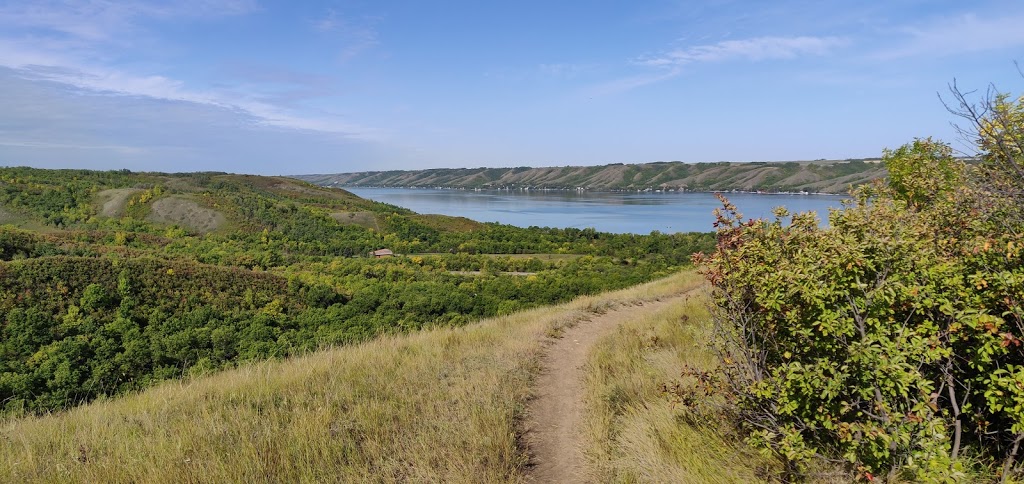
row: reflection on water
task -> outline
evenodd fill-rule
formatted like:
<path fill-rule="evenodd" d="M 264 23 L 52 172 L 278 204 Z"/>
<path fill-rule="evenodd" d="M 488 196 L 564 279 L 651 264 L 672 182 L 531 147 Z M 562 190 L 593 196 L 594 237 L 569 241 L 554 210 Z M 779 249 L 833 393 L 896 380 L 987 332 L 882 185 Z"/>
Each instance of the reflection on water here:
<path fill-rule="evenodd" d="M 407 208 L 420 213 L 433 213 L 464 217 L 483 222 L 497 222 L 524 227 L 539 226 L 585 228 L 589 227 L 608 232 L 645 234 L 655 230 L 664 232 L 713 231 L 712 211 L 721 205 L 712 193 L 647 192 L 641 193 L 624 192 L 620 193 L 564 191 L 513 191 L 495 190 L 487 191 L 399 188 L 345 188 L 358 196 Z M 783 205 L 792 212 L 816 211 L 821 219 L 827 218 L 828 208 L 839 208 L 843 197 L 824 195 L 804 195 L 728 193 L 728 197 L 746 218 L 772 217 L 771 209 Z"/>

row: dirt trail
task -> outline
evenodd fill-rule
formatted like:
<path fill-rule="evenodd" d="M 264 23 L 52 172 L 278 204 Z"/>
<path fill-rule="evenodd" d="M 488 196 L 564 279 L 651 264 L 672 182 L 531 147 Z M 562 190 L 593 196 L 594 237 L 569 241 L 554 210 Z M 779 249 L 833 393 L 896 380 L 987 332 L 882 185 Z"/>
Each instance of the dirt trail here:
<path fill-rule="evenodd" d="M 581 483 L 590 482 L 583 450 L 584 440 L 581 424 L 584 407 L 583 367 L 593 346 L 604 336 L 626 321 L 653 313 L 682 300 L 689 292 L 634 306 L 621 306 L 582 322 L 569 329 L 548 348 L 542 362 L 543 369 L 537 383 L 536 397 L 530 404 L 527 414 L 526 441 L 531 453 L 533 468 L 531 474 L 532 481 L 542 483 Z"/>

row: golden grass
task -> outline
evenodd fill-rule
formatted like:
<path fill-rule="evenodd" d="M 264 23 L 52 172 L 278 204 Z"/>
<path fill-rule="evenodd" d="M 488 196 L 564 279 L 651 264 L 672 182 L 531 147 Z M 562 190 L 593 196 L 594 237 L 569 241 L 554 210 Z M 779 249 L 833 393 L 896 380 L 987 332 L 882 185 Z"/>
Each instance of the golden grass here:
<path fill-rule="evenodd" d="M 524 482 L 527 459 L 517 442 L 520 422 L 546 336 L 610 306 L 678 293 L 696 284 L 692 275 L 682 274 L 625 290 L 576 300 L 568 304 L 523 312 L 455 329 L 440 328 L 402 336 L 386 336 L 364 344 L 325 351 L 286 361 L 264 362 L 189 381 L 167 383 L 135 395 L 95 403 L 54 415 L 0 420 L 0 482 L 302 482 L 325 481 L 358 482 Z"/>
<path fill-rule="evenodd" d="M 694 422 L 684 418 L 682 413 L 660 389 L 662 384 L 678 380 L 684 363 L 703 369 L 713 368 L 714 358 L 707 346 L 710 322 L 706 307 L 707 295 L 701 290 L 683 304 L 672 306 L 650 316 L 625 323 L 616 332 L 600 341 L 591 356 L 586 371 L 586 409 L 584 425 L 589 442 L 586 452 L 600 482 L 674 482 L 701 483 L 762 482 L 759 470 L 772 465 L 736 438 L 730 438 L 727 426 L 709 415 L 707 421 Z"/>

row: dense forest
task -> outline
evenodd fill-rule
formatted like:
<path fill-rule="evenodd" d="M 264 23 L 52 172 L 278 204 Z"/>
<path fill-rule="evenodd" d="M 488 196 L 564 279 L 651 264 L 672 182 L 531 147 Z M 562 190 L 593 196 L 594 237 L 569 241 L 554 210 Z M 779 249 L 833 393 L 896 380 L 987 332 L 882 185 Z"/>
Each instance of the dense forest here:
<path fill-rule="evenodd" d="M 846 194 L 850 188 L 885 176 L 885 167 L 876 160 L 853 159 L 838 161 L 711 163 L 662 162 L 639 164 L 615 164 L 599 166 L 574 166 L 539 168 L 522 167 L 512 168 L 477 168 L 366 172 L 325 175 L 300 175 L 295 178 L 326 186 L 351 186 L 483 189 L 578 189 L 610 191 L 665 190 L 692 191 L 728 191 L 803 192 Z"/>
<path fill-rule="evenodd" d="M 251 360 L 293 355 L 331 345 L 351 343 L 387 333 L 438 325 L 453 325 L 634 284 L 667 274 L 688 262 L 691 253 L 712 247 L 712 234 L 607 234 L 588 229 L 519 228 L 434 215 L 418 215 L 402 208 L 361 199 L 342 190 L 322 188 L 291 179 L 210 173 L 170 174 L 0 168 L 0 275 L 0 411 L 8 415 L 56 410 L 97 398 L 140 389 L 160 380 L 200 374 Z M 376 260 L 367 254 L 385 247 L 401 255 Z"/>
<path fill-rule="evenodd" d="M 717 250 L 701 258 L 703 269 L 714 288 L 717 339 L 722 371 L 712 374 L 688 373 L 689 384 L 675 388 L 681 399 L 692 403 L 724 402 L 706 395 L 723 394 L 728 412 L 746 432 L 747 441 L 781 460 L 787 481 L 813 477 L 834 465 L 859 480 L 930 482 L 1020 481 L 1024 473 L 1024 266 L 1024 97 L 1014 99 L 994 91 L 978 104 L 954 88 L 950 109 L 968 122 L 962 130 L 977 146 L 979 161 L 966 164 L 947 144 L 923 138 L 884 154 L 889 178 L 857 189 L 851 206 L 829 215 L 830 228 L 820 228 L 813 215 L 778 212 L 775 220 L 745 221 L 727 201 L 719 216 Z"/>

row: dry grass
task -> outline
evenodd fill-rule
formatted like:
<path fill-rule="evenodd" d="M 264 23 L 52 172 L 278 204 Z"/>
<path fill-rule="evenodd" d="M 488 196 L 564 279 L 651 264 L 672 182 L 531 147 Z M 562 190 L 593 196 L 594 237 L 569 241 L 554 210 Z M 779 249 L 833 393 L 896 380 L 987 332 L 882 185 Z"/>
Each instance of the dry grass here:
<path fill-rule="evenodd" d="M 130 188 L 122 188 L 120 189 L 109 189 L 101 191 L 95 195 L 96 203 L 100 209 L 100 215 L 107 217 L 121 217 L 124 213 L 129 199 L 134 195 L 143 191 L 142 189 Z"/>
<path fill-rule="evenodd" d="M 168 196 L 157 200 L 152 203 L 149 219 L 158 223 L 175 224 L 192 229 L 200 233 L 207 233 L 219 229 L 226 221 L 225 215 L 220 211 L 204 207 L 191 199 L 181 196 Z"/>
<path fill-rule="evenodd" d="M 617 332 L 600 341 L 587 366 L 585 427 L 590 444 L 586 450 L 601 482 L 681 482 L 692 483 L 761 482 L 758 470 L 771 464 L 729 434 L 729 429 L 712 415 L 705 415 L 705 419 L 683 418 L 683 410 L 676 407 L 660 389 L 662 384 L 678 380 L 682 366 L 688 364 L 705 370 L 714 366 L 714 359 L 707 347 L 709 324 L 705 294 L 700 292 L 686 301 L 646 318 L 640 318 L 622 325 Z"/>
<path fill-rule="evenodd" d="M 524 482 L 527 459 L 517 441 L 519 425 L 545 338 L 591 314 L 613 306 L 678 293 L 693 285 L 693 276 L 684 274 L 629 289 L 577 300 L 569 304 L 523 312 L 456 329 L 436 329 L 405 336 L 387 336 L 368 343 L 321 352 L 291 360 L 257 364 L 190 381 L 168 383 L 139 394 L 96 403 L 54 415 L 0 421 L 0 482 L 300 482 L 323 481 L 362 482 Z"/>
<path fill-rule="evenodd" d="M 352 224 L 379 231 L 380 229 L 375 214 L 372 212 L 363 211 L 351 212 L 340 211 L 331 213 L 330 217 L 342 224 Z"/>

